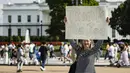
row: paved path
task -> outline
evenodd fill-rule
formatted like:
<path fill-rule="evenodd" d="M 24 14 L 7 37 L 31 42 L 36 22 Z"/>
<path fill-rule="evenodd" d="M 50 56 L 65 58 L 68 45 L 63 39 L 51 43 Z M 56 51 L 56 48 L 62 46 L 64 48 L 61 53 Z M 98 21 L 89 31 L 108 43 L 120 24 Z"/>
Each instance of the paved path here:
<path fill-rule="evenodd" d="M 46 62 L 46 65 L 53 65 L 51 66 L 56 65 L 58 66 L 63 65 L 63 66 L 66 65 L 71 65 L 72 64 L 72 60 L 69 64 L 69 62 L 63 63 L 63 61 L 58 60 L 58 57 L 54 58 L 48 58 Z M 95 61 L 95 65 L 99 66 L 108 65 L 110 64 L 108 60 L 104 60 L 103 58 L 99 58 L 99 60 L 97 61 Z M 0 60 L 0 64 L 3 64 L 3 60 Z"/>
<path fill-rule="evenodd" d="M 69 65 L 73 62 L 69 63 L 70 62 L 62 63 L 64 62 L 57 59 L 59 58 L 50 58 L 52 59 L 48 59 L 46 64 L 49 65 Z M 95 61 L 95 65 L 110 65 L 109 60 L 104 60 L 104 58 L 101 58 L 97 61 Z"/>
<path fill-rule="evenodd" d="M 69 66 L 46 66 L 45 65 L 46 69 L 45 71 L 41 71 L 40 68 L 40 66 L 23 66 L 23 72 L 21 73 L 68 73 L 69 69 Z M 96 68 L 96 73 L 130 73 L 130 68 L 123 68 L 109 67 L 96 67 L 95 70 Z M 15 66 L 0 66 L 0 73 L 16 73 L 17 67 Z"/>

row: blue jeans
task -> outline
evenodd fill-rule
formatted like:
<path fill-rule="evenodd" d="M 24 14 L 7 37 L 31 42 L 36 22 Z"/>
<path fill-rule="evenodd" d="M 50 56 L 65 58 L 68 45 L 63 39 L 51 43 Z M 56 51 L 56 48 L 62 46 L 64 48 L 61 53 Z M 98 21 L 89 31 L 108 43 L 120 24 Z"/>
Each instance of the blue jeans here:
<path fill-rule="evenodd" d="M 29 52 L 29 56 L 31 60 L 33 57 L 33 53 Z"/>
<path fill-rule="evenodd" d="M 42 61 L 42 67 L 44 68 L 46 60 L 46 58 L 43 58 Z"/>

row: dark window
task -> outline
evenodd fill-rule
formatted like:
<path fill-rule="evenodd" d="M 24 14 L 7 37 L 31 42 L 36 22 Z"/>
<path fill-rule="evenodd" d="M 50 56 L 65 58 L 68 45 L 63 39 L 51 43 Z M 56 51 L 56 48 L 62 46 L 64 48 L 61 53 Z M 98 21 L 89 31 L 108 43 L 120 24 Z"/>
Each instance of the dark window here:
<path fill-rule="evenodd" d="M 29 37 L 31 34 L 31 30 L 32 29 L 28 28 L 29 32 Z"/>
<path fill-rule="evenodd" d="M 39 28 L 37 28 L 37 36 L 39 36 Z"/>
<path fill-rule="evenodd" d="M 27 21 L 30 22 L 31 22 L 31 15 L 28 15 L 27 17 Z"/>
<path fill-rule="evenodd" d="M 10 15 L 8 15 L 8 21 L 10 24 L 12 20 L 12 16 Z"/>
<path fill-rule="evenodd" d="M 116 34 L 114 29 L 112 29 L 112 36 L 113 38 L 116 37 Z"/>
<path fill-rule="evenodd" d="M 40 18 L 38 14 L 37 16 L 37 22 L 41 21 L 40 20 Z"/>
<path fill-rule="evenodd" d="M 21 15 L 18 15 L 18 22 L 21 22 Z"/>
<path fill-rule="evenodd" d="M 22 29 L 18 28 L 18 36 L 21 36 L 21 30 Z"/>
<path fill-rule="evenodd" d="M 8 30 L 8 36 L 10 37 L 12 35 L 12 31 L 10 27 Z"/>

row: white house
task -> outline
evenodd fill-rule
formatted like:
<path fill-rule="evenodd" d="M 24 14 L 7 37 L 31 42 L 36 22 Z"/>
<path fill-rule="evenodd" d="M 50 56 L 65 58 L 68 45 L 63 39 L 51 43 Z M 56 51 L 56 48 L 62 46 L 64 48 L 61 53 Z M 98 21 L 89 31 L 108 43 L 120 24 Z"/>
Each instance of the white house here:
<path fill-rule="evenodd" d="M 13 35 L 17 36 L 17 35 L 21 36 L 25 36 L 25 32 L 28 28 L 30 32 L 31 37 L 32 36 L 38 36 L 45 35 L 45 36 L 47 35 L 45 31 L 48 27 L 48 26 L 50 23 L 50 18 L 49 13 L 50 11 L 48 6 L 45 2 L 45 0 L 8 0 L 8 2 L 6 4 L 2 5 L 0 5 L 0 36 L 13 36 Z M 96 0 L 98 1 L 100 6 L 106 6 L 108 7 L 107 12 L 107 17 L 111 18 L 111 11 L 118 7 L 121 3 L 125 1 L 126 0 Z M 119 35 L 117 31 L 113 30 L 109 27 L 108 28 L 108 36 L 113 39 L 118 38 L 118 39 L 122 39 L 123 37 Z M 130 38 L 128 35 L 126 38 Z M 42 23 L 42 27 L 41 25 Z"/>
<path fill-rule="evenodd" d="M 0 4 L 0 26 L 3 24 L 3 14 L 2 7 L 3 9 L 3 4 Z M 2 34 L 1 32 L 3 32 L 3 28 L 0 27 L 0 32 Z"/>
<path fill-rule="evenodd" d="M 120 4 L 124 2 L 126 0 L 100 0 L 99 5 L 102 6 L 107 6 L 107 17 L 111 18 L 111 14 L 112 16 L 111 11 L 114 11 L 114 8 L 117 8 Z M 120 36 L 118 32 L 117 31 L 110 28 L 110 26 L 108 26 L 108 36 L 112 39 L 120 39 L 118 40 L 123 39 L 130 39 L 130 36 L 124 37 Z"/>
<path fill-rule="evenodd" d="M 17 36 L 17 35 L 21 36 L 25 36 L 25 33 L 28 28 L 29 30 L 29 32 L 31 36 L 38 36 L 45 35 L 43 36 L 47 35 L 45 31 L 48 27 L 49 23 L 50 25 L 50 20 L 49 11 L 50 11 L 48 6 L 45 2 L 45 0 L 22 0 L 22 2 L 19 1 L 21 0 L 10 0 L 10 2 L 6 4 L 3 5 L 2 11 L 3 13 L 2 12 L 3 19 L 2 23 L 0 27 L 0 29 L 2 29 L 4 30 L 0 32 L 0 36 L 14 36 L 12 35 Z"/>

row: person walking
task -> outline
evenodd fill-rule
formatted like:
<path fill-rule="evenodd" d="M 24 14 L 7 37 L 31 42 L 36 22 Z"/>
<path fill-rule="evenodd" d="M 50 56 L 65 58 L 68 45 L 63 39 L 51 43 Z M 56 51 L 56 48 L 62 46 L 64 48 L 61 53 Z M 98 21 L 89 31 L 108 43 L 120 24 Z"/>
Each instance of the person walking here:
<path fill-rule="evenodd" d="M 5 48 L 5 54 L 4 52 L 5 58 L 4 57 L 5 61 L 4 59 L 5 64 L 8 64 L 8 45 L 6 43 Z"/>
<path fill-rule="evenodd" d="M 64 43 L 64 62 L 62 63 L 66 63 L 66 60 L 69 61 L 70 64 L 70 60 L 68 56 L 69 51 L 69 47 L 67 43 Z"/>
<path fill-rule="evenodd" d="M 54 53 L 54 47 L 52 43 L 51 42 L 49 47 L 50 53 L 50 58 L 51 58 L 55 57 L 56 59 L 56 55 Z"/>
<path fill-rule="evenodd" d="M 108 48 L 109 50 L 110 44 L 108 42 L 106 46 L 106 51 L 104 59 L 105 61 L 108 57 L 109 55 L 108 52 L 109 54 Z"/>
<path fill-rule="evenodd" d="M 114 59 L 115 53 L 115 49 L 113 45 L 113 43 L 111 43 L 109 49 L 108 47 L 109 55 L 110 65 L 113 66 L 115 62 Z"/>
<path fill-rule="evenodd" d="M 64 47 L 62 43 L 59 48 L 61 56 L 59 57 L 61 58 L 57 58 L 62 61 L 63 61 L 64 55 Z"/>
<path fill-rule="evenodd" d="M 113 44 L 114 48 L 114 61 L 117 62 L 118 60 L 118 53 L 119 47 L 117 43 L 115 43 Z"/>
<path fill-rule="evenodd" d="M 46 42 L 42 42 L 40 49 L 39 47 L 40 58 L 42 62 L 41 67 L 40 66 L 41 71 L 44 71 L 45 69 L 45 63 L 47 58 L 47 54 L 48 48 L 47 50 Z"/>
<path fill-rule="evenodd" d="M 17 56 L 17 72 L 22 72 L 22 69 L 24 61 L 24 52 L 22 46 L 21 48 L 21 44 L 18 45 Z"/>

